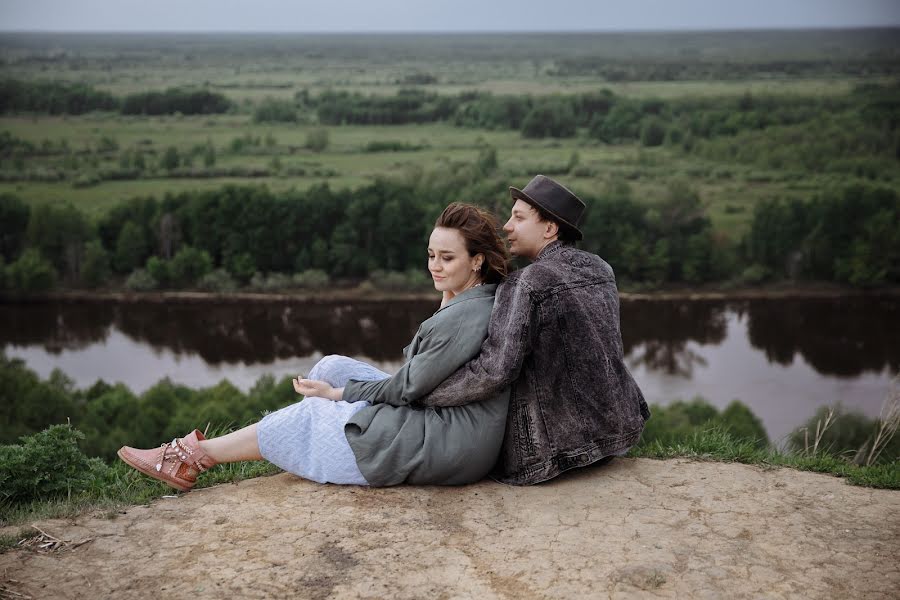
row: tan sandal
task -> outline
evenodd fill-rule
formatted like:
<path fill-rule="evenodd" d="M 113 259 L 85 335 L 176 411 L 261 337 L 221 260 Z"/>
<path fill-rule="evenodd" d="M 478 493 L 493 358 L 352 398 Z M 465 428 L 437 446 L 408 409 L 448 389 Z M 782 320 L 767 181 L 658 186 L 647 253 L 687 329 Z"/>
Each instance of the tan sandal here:
<path fill-rule="evenodd" d="M 181 491 L 189 491 L 195 485 L 198 475 L 218 463 L 201 449 L 199 442 L 206 439 L 202 433 L 196 429 L 185 437 L 173 439 L 171 442 L 162 444 L 159 448 L 142 450 L 125 446 L 118 450 L 117 454 L 127 464 L 145 474 Z"/>

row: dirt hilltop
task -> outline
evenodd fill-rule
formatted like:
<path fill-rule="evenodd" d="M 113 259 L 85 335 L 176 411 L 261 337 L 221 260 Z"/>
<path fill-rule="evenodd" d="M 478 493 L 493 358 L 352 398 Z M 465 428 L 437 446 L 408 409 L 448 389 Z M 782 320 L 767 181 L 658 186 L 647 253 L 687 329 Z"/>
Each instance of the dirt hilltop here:
<path fill-rule="evenodd" d="M 19 549 L 0 555 L 0 598 L 155 598 L 159 597 L 238 598 L 633 598 L 895 598 L 900 582 L 900 492 L 855 487 L 828 475 L 734 464 L 683 460 L 618 459 L 608 466 L 583 469 L 538 486 L 518 489 L 488 481 L 460 488 L 406 487 L 375 489 L 314 484 L 286 474 L 205 489 L 129 509 L 115 518 L 93 516 L 37 523 L 47 533 L 70 542 L 91 541 L 50 553 Z"/>

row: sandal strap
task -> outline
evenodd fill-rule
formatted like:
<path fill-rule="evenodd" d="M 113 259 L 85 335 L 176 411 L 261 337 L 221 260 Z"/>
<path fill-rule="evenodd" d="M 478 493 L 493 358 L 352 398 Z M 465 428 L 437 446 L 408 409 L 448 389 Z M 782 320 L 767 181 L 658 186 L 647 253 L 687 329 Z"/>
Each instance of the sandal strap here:
<path fill-rule="evenodd" d="M 161 471 L 167 458 L 172 460 L 172 464 L 169 470 L 169 475 L 174 475 L 178 469 L 179 463 L 184 463 L 193 466 L 200 474 L 207 469 L 201 463 L 199 459 L 193 458 L 194 450 L 185 444 L 181 439 L 174 438 L 170 443 L 163 443 L 160 447 L 160 454 L 155 467 L 157 472 Z"/>

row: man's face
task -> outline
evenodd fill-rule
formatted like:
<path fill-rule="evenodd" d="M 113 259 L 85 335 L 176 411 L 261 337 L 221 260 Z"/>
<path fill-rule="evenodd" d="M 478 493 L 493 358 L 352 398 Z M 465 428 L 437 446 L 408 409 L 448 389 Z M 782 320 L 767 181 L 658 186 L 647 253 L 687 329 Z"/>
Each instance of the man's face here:
<path fill-rule="evenodd" d="M 540 221 L 538 212 L 530 205 L 521 199 L 517 199 L 511 210 L 511 216 L 503 228 L 509 242 L 511 255 L 533 260 L 549 241 L 547 235 L 552 224 L 546 221 Z"/>

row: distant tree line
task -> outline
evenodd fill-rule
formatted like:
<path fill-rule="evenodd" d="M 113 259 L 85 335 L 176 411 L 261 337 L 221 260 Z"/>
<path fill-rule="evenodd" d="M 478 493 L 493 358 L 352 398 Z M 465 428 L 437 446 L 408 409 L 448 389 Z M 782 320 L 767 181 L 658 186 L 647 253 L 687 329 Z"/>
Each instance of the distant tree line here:
<path fill-rule="evenodd" d="M 245 284 L 264 289 L 325 285 L 331 278 L 392 280 L 384 274 L 409 272 L 418 284 L 423 283 L 424 243 L 434 218 L 448 201 L 502 197 L 505 182 L 482 173 L 476 165 L 462 164 L 442 180 L 421 179 L 417 181 L 382 180 L 355 190 L 332 190 L 326 185 L 276 194 L 264 187 L 226 187 L 216 190 L 168 194 L 161 199 L 139 198 L 118 205 L 94 223 L 73 206 L 46 204 L 30 207 L 13 195 L 0 195 L 0 289 L 25 292 L 42 291 L 60 284 L 77 287 L 125 286 L 137 289 L 194 287 L 227 292 Z M 825 192 L 805 202 L 767 201 L 755 207 L 750 233 L 735 242 L 713 229 L 696 192 L 687 184 L 675 184 L 661 201 L 648 207 L 633 200 L 628 185 L 613 186 L 598 197 L 589 198 L 583 246 L 610 261 L 622 281 L 653 284 L 727 281 L 753 283 L 782 278 L 835 281 L 862 287 L 900 283 L 900 199 L 895 191 L 870 185 L 857 185 Z"/>
<path fill-rule="evenodd" d="M 23 112 L 78 115 L 93 111 L 116 111 L 126 115 L 158 115 L 179 113 L 188 115 L 225 113 L 233 104 L 223 94 L 202 90 L 172 88 L 161 92 L 155 91 L 132 94 L 120 98 L 85 84 L 56 81 L 28 81 L 5 79 L 0 82 L 0 114 Z"/>
<path fill-rule="evenodd" d="M 668 61 L 659 57 L 627 60 L 611 60 L 608 56 L 587 55 L 558 58 L 547 74 L 554 76 L 564 77 L 583 76 L 599 77 L 609 82 L 656 81 L 736 81 L 761 78 L 782 79 L 801 77 L 841 76 L 854 77 L 891 76 L 896 73 L 900 63 L 897 58 L 888 56 L 879 57 L 845 58 L 776 59 L 766 60 L 755 59 L 733 60 L 693 60 L 680 57 Z"/>

